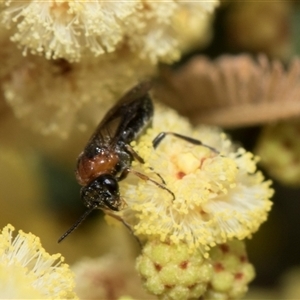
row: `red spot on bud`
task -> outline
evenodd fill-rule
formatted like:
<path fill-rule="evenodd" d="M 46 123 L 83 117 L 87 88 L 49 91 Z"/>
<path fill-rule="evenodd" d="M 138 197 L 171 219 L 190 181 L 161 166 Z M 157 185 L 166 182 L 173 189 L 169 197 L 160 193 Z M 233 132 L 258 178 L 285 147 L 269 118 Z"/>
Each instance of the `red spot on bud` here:
<path fill-rule="evenodd" d="M 214 268 L 216 272 L 220 272 L 224 270 L 224 266 L 220 263 L 216 263 L 214 266 Z"/>
<path fill-rule="evenodd" d="M 158 264 L 154 263 L 154 265 L 155 269 L 159 272 L 162 268 L 162 266 Z"/>
<path fill-rule="evenodd" d="M 187 175 L 183 172 L 181 171 L 180 170 L 177 174 L 177 178 L 180 179 L 181 179 L 185 176 Z"/>
<path fill-rule="evenodd" d="M 248 262 L 248 260 L 247 256 L 243 255 L 241 256 L 240 257 L 240 261 L 243 263 Z"/>
<path fill-rule="evenodd" d="M 188 289 L 192 289 L 196 287 L 197 286 L 196 282 L 195 284 L 188 286 Z"/>
<path fill-rule="evenodd" d="M 180 263 L 179 267 L 183 269 L 186 269 L 188 266 L 188 261 L 184 261 Z"/>
<path fill-rule="evenodd" d="M 174 287 L 173 285 L 165 285 L 164 284 L 165 288 L 170 289 Z"/>
<path fill-rule="evenodd" d="M 219 246 L 222 252 L 224 253 L 228 253 L 230 249 L 228 245 L 226 244 L 222 244 Z"/>
<path fill-rule="evenodd" d="M 240 280 L 244 277 L 243 273 L 239 273 L 241 272 L 235 274 L 235 279 Z"/>

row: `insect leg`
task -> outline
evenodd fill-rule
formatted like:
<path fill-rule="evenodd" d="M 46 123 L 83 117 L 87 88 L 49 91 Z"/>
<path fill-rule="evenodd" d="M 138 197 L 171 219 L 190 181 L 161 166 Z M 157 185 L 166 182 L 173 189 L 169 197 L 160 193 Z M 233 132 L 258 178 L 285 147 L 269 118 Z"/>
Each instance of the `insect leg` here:
<path fill-rule="evenodd" d="M 135 160 L 136 159 L 138 161 L 143 164 L 145 163 L 144 159 L 129 145 L 127 143 L 125 146 L 127 151 L 131 153 Z M 157 175 L 161 180 L 163 184 L 166 184 L 164 179 L 163 178 L 159 173 L 155 172 L 153 168 L 151 167 L 150 166 L 151 171 Z M 124 178 L 123 176 L 121 179 L 121 180 L 125 178 L 127 175 L 126 173 Z M 122 175 L 121 173 L 121 175 L 120 178 Z"/>
<path fill-rule="evenodd" d="M 144 159 L 128 144 L 125 144 L 125 147 L 128 152 L 132 155 L 134 159 L 143 164 L 145 163 Z"/>
<path fill-rule="evenodd" d="M 157 172 L 155 171 L 154 170 L 152 167 L 149 167 L 151 171 L 157 175 L 161 180 L 164 185 L 166 185 L 166 183 L 162 176 Z"/>
<path fill-rule="evenodd" d="M 195 145 L 198 145 L 203 146 L 207 148 L 216 153 L 219 153 L 219 151 L 212 147 L 203 143 L 199 140 L 183 135 L 173 132 L 160 132 L 154 139 L 152 142 L 153 148 L 156 149 L 161 142 L 166 136 L 167 135 L 172 135 L 176 137 L 184 140 Z"/>
<path fill-rule="evenodd" d="M 131 169 L 127 168 L 124 168 L 121 172 L 121 173 L 117 178 L 118 181 L 121 181 L 126 178 L 129 172 L 130 172 L 129 170 Z"/>
<path fill-rule="evenodd" d="M 175 200 L 175 196 L 174 193 L 165 186 L 156 181 L 152 179 L 148 176 L 135 170 L 128 168 L 126 168 L 122 173 L 120 176 L 122 176 L 123 173 L 126 172 L 126 177 L 129 172 L 135 175 L 141 179 L 146 181 L 150 181 L 160 188 L 165 190 L 171 194 L 173 198 L 173 200 Z"/>
<path fill-rule="evenodd" d="M 117 215 L 116 215 L 110 211 L 108 210 L 104 210 L 105 213 L 110 216 L 123 223 L 123 225 L 127 228 L 137 241 L 141 248 L 142 248 L 142 244 L 141 242 L 135 234 L 134 236 L 134 233 L 130 225 L 121 217 Z"/>

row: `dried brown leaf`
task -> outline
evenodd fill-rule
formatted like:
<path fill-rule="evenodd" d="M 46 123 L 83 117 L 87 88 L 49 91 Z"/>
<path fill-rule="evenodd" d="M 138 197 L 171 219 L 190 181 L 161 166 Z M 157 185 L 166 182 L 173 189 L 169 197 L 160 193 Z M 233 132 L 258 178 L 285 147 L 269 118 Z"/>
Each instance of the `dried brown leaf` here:
<path fill-rule="evenodd" d="M 260 55 L 256 61 L 248 55 L 233 56 L 225 55 L 213 61 L 203 56 L 195 57 L 182 67 L 174 71 L 167 69 L 163 70 L 160 81 L 156 88 L 156 95 L 162 101 L 173 107 L 196 122 L 219 125 L 219 126 L 234 127 L 259 124 L 300 115 L 300 59 L 294 59 L 286 70 L 281 62 L 277 61 L 269 62 L 265 55 Z"/>

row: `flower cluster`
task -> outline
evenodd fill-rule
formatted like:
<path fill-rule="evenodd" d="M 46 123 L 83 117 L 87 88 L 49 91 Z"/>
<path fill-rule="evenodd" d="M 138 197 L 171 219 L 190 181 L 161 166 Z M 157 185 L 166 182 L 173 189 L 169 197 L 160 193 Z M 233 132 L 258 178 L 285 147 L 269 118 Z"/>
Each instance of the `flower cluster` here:
<path fill-rule="evenodd" d="M 141 276 L 146 289 L 157 296 L 161 299 L 171 300 L 184 299 L 213 299 L 225 300 L 228 299 L 241 299 L 247 291 L 249 282 L 254 278 L 254 268 L 248 261 L 246 252 L 244 242 L 235 240 L 228 243 L 216 246 L 210 250 L 210 259 L 205 259 L 199 251 L 189 255 L 188 245 L 183 243 L 178 245 L 162 243 L 154 240 L 147 242 L 141 254 L 137 260 L 137 269 Z"/>
<path fill-rule="evenodd" d="M 121 190 L 128 207 L 121 213 L 124 220 L 131 226 L 134 233 L 141 238 L 152 239 L 158 239 L 163 242 L 170 242 L 175 244 L 184 243 L 188 244 L 190 252 L 198 250 L 205 254 L 212 246 L 224 243 L 234 238 L 243 239 L 252 235 L 266 219 L 272 204 L 270 199 L 274 191 L 270 188 L 270 181 L 264 181 L 264 177 L 256 168 L 257 159 L 250 153 L 240 148 L 236 150 L 227 137 L 217 129 L 203 126 L 192 128 L 186 120 L 180 117 L 173 111 L 157 106 L 152 128 L 147 131 L 133 147 L 146 162 L 142 165 L 134 164 L 134 168 L 146 174 L 152 179 L 167 188 L 163 189 L 149 181 L 142 181 L 133 176 L 121 185 Z M 200 146 L 168 134 L 156 149 L 152 148 L 152 141 L 161 130 L 168 132 L 175 132 L 202 141 L 205 145 Z M 159 174 L 167 185 L 163 185 L 162 180 L 152 170 Z"/>
<path fill-rule="evenodd" d="M 272 176 L 284 184 L 292 186 L 299 186 L 300 182 L 300 171 L 299 167 L 300 151 L 300 143 L 298 139 L 300 128 L 300 123 L 298 119 L 291 119 L 266 126 L 262 132 L 256 148 L 256 152 L 261 158 L 261 164 L 269 173 Z"/>
<path fill-rule="evenodd" d="M 218 4 L 218 0 L 189 2 L 171 0 L 167 2 L 161 1 L 138 0 L 118 2 L 97 0 L 93 1 L 78 1 L 66 0 L 62 1 L 52 0 L 43 1 L 33 0 L 24 2 L 7 0 L 2 0 L 2 11 L 1 18 L 3 23 L 15 31 L 11 39 L 23 47 L 25 54 L 28 50 L 35 54 L 42 53 L 48 58 L 64 58 L 70 61 L 79 61 L 83 53 L 90 51 L 96 56 L 106 53 L 114 52 L 125 44 L 141 57 L 149 59 L 154 63 L 158 61 L 172 61 L 180 56 L 180 50 L 195 43 L 205 28 L 209 15 Z"/>
<path fill-rule="evenodd" d="M 195 252 L 192 256 L 189 253 L 187 244 L 180 244 L 178 245 L 162 243 L 158 241 L 151 241 L 144 246 L 142 254 L 137 258 L 137 269 L 143 279 L 145 288 L 152 293 L 158 296 L 162 299 L 170 299 L 174 300 L 179 299 L 197 299 L 202 295 L 203 295 L 212 276 L 212 266 L 209 260 L 204 259 L 200 252 Z"/>
<path fill-rule="evenodd" d="M 149 300 L 153 299 L 143 288 L 139 277 L 134 268 L 133 258 L 131 259 L 122 255 L 122 257 L 113 254 L 109 254 L 95 259 L 87 258 L 82 259 L 73 265 L 72 268 L 75 274 L 75 281 L 76 285 L 75 290 L 80 299 L 127 299 L 125 296 L 129 295 L 135 299 L 145 299 Z M 128 296 L 128 300 L 133 299 Z"/>
<path fill-rule="evenodd" d="M 71 64 L 64 60 L 47 60 L 42 57 L 29 55 L 25 59 L 14 46 L 7 43 L 2 46 L 9 48 L 15 60 L 2 63 L 7 72 L 0 73 L 1 84 L 5 99 L 12 109 L 17 117 L 22 120 L 25 125 L 42 134 L 67 138 L 72 131 L 83 131 L 89 123 L 92 129 L 101 119 L 104 113 L 112 104 L 119 95 L 130 86 L 134 85 L 139 79 L 152 75 L 155 71 L 155 67 L 146 61 L 141 61 L 126 49 L 122 49 L 118 51 L 97 59 L 92 57 L 84 59 L 78 64 Z"/>
<path fill-rule="evenodd" d="M 0 237 L 0 299 L 77 299 L 77 295 L 73 292 L 74 286 L 74 280 L 73 275 L 68 266 L 62 263 L 63 259 L 60 254 L 50 255 L 43 249 L 38 238 L 32 234 L 26 234 L 21 231 L 14 239 L 12 235 L 14 229 L 10 224 L 2 230 Z"/>
<path fill-rule="evenodd" d="M 254 278 L 254 268 L 248 261 L 243 239 L 251 236 L 267 218 L 272 205 L 270 198 L 273 193 L 270 184 L 256 168 L 257 159 L 253 154 L 234 146 L 226 136 L 217 128 L 202 126 L 194 128 L 175 112 L 157 103 L 152 127 L 136 141 L 132 142 L 131 146 L 145 160 L 144 164 L 133 162 L 133 169 L 146 175 L 142 180 L 132 175 L 120 183 L 121 193 L 127 205 L 118 214 L 143 244 L 143 250 L 137 261 L 137 269 L 147 290 L 161 299 L 195 299 L 201 297 L 205 299 L 240 299 L 247 291 L 249 282 Z"/>
<path fill-rule="evenodd" d="M 241 299 L 248 290 L 248 284 L 254 279 L 255 273 L 253 265 L 249 263 L 244 242 L 242 241 L 233 240 L 227 243 L 219 245 L 210 250 L 210 256 L 213 269 L 212 276 L 207 289 L 204 295 L 204 299 Z"/>

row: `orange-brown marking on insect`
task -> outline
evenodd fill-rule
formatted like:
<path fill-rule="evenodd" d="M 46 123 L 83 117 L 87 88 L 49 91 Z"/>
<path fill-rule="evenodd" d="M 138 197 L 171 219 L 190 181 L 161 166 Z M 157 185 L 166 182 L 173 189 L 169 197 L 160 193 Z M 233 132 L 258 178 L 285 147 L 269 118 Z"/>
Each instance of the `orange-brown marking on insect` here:
<path fill-rule="evenodd" d="M 76 173 L 76 178 L 79 184 L 83 186 L 87 185 L 89 183 L 95 179 L 102 174 L 115 174 L 115 167 L 119 161 L 119 157 L 115 154 L 110 152 L 101 152 L 100 154 L 90 159 L 84 156 L 79 157 Z"/>

